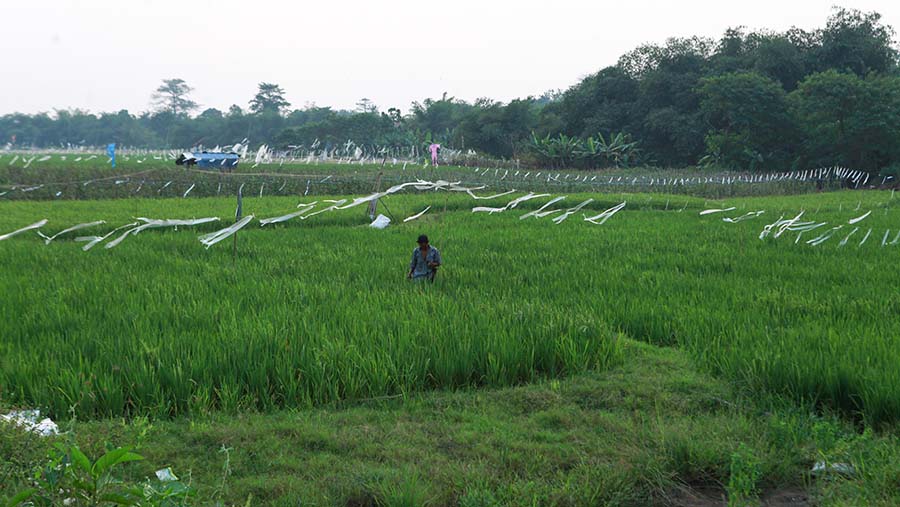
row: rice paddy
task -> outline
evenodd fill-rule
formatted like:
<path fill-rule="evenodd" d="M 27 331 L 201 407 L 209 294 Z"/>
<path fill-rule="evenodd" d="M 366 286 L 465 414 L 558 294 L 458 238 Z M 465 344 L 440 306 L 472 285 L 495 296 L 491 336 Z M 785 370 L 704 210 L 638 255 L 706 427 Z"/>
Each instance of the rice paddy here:
<path fill-rule="evenodd" d="M 594 199 L 582 211 L 557 225 L 548 218 L 518 219 L 558 195 L 530 200 L 502 213 L 471 213 L 474 205 L 501 206 L 520 194 L 475 203 L 467 195 L 407 192 L 383 200 L 397 219 L 385 230 L 371 229 L 363 206 L 260 228 L 256 223 L 238 233 L 236 258 L 230 240 L 205 250 L 196 238 L 224 226 L 211 224 L 143 232 L 112 249 L 84 251 L 68 236 L 46 245 L 35 233 L 0 241 L 0 292 L 0 402 L 42 408 L 59 418 L 73 411 L 80 417 L 135 416 L 173 417 L 214 411 L 267 410 L 309 407 L 337 401 L 388 397 L 426 390 L 512 385 L 609 367 L 629 361 L 620 342 L 626 337 L 686 350 L 701 368 L 725 377 L 750 392 L 772 393 L 828 407 L 875 425 L 900 418 L 900 356 L 896 260 L 900 247 L 881 240 L 884 231 L 900 229 L 897 202 L 890 191 L 846 191 L 796 196 L 734 198 L 723 201 L 655 194 L 569 194 L 560 208 Z M 48 218 L 48 235 L 78 223 L 105 220 L 107 224 L 77 234 L 103 233 L 136 217 L 177 218 L 223 217 L 225 226 L 234 212 L 234 198 L 0 202 L 0 233 Z M 860 246 L 863 233 L 842 247 L 836 238 L 817 246 L 794 240 L 797 233 L 759 240 L 760 231 L 781 216 L 792 217 L 805 210 L 804 219 L 839 224 L 873 211 L 860 225 L 874 236 Z M 428 234 L 446 262 L 434 285 L 409 284 L 403 277 L 417 234 Z M 244 197 L 244 213 L 266 218 L 296 209 L 299 197 Z M 733 207 L 730 218 L 765 209 L 761 216 L 728 224 L 721 214 L 699 216 L 701 209 Z M 583 221 L 582 212 L 589 217 L 626 201 L 627 205 L 601 226 Z M 428 206 L 433 209 L 412 223 L 399 223 Z"/>

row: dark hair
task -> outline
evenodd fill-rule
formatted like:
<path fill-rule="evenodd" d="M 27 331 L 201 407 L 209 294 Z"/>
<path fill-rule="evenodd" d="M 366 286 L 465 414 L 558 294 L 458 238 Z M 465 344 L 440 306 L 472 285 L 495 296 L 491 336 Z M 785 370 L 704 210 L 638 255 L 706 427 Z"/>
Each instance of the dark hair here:
<path fill-rule="evenodd" d="M 423 234 L 419 236 L 417 240 L 417 243 L 428 243 L 429 241 L 428 236 Z"/>

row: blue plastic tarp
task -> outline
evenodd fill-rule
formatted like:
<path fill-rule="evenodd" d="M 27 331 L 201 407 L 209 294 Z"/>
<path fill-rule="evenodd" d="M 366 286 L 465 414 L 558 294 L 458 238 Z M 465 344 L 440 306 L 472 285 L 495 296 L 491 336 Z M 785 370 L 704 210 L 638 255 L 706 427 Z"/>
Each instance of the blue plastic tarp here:
<path fill-rule="evenodd" d="M 234 153 L 191 153 L 195 159 L 197 167 L 204 168 L 209 168 L 213 169 L 218 168 L 229 168 L 237 166 L 240 156 Z"/>

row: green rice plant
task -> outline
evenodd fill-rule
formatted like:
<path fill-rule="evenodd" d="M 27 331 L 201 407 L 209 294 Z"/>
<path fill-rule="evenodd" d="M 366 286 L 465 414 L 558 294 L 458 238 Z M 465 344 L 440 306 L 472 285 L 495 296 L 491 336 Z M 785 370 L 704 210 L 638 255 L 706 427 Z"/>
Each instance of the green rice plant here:
<path fill-rule="evenodd" d="M 864 225 L 878 231 L 900 229 L 896 201 L 889 192 L 837 192 L 798 196 L 729 199 L 736 215 L 762 208 L 764 218 L 728 225 L 717 216 L 699 217 L 696 211 L 725 204 L 676 195 L 570 194 L 564 204 L 596 199 L 584 210 L 589 216 L 626 200 L 629 206 L 601 227 L 583 222 L 577 214 L 561 224 L 517 217 L 544 204 L 540 198 L 498 215 L 472 214 L 470 197 L 429 193 L 394 195 L 385 200 L 396 220 L 387 230 L 374 230 L 360 207 L 265 227 L 249 226 L 239 233 L 236 259 L 228 247 L 203 249 L 196 237 L 222 224 L 143 232 L 113 249 L 82 250 L 67 236 L 46 245 L 34 234 L 0 242 L 0 294 L 0 402 L 32 406 L 64 418 L 71 406 L 90 417 L 149 415 L 166 418 L 213 410 L 269 410 L 402 395 L 428 389 L 461 389 L 518 384 L 627 362 L 618 337 L 624 335 L 656 344 L 684 348 L 703 368 L 731 379 L 749 391 L 768 392 L 838 410 L 873 425 L 900 418 L 899 320 L 890 318 L 900 307 L 894 247 L 873 239 L 862 246 L 838 247 L 836 239 L 815 248 L 787 237 L 763 241 L 756 238 L 765 221 L 807 210 L 808 219 L 842 223 L 872 209 Z M 0 230 L 11 230 L 48 217 L 48 234 L 87 220 L 106 220 L 111 228 L 133 217 L 228 217 L 234 214 L 233 197 L 0 203 Z M 408 284 L 403 276 L 416 235 L 425 232 L 442 252 L 446 263 L 433 287 Z M 299 197 L 246 196 L 244 211 L 274 217 L 296 208 Z M 440 208 L 409 224 L 398 223 L 439 199 Z"/>
<path fill-rule="evenodd" d="M 432 500 L 428 483 L 415 471 L 403 471 L 398 479 L 385 478 L 372 486 L 376 503 L 379 507 L 424 507 L 430 504 Z"/>

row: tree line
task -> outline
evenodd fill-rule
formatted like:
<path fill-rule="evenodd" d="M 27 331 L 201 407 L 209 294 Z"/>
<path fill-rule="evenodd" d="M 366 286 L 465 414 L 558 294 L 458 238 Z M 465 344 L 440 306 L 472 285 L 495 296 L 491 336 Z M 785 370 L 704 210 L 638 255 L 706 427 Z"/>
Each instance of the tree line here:
<path fill-rule="evenodd" d="M 280 85 L 264 82 L 245 108 L 233 104 L 226 112 L 211 107 L 202 111 L 190 97 L 192 89 L 182 79 L 166 79 L 153 95 L 153 109 L 136 115 L 127 111 L 97 114 L 76 110 L 58 110 L 51 114 L 10 114 L 0 117 L 0 139 L 17 146 L 54 147 L 116 143 L 127 146 L 159 148 L 205 146 L 237 142 L 244 139 L 280 147 L 340 144 L 350 139 L 360 146 L 412 147 L 435 141 L 462 150 L 472 150 L 495 158 L 520 159 L 557 167 L 591 167 L 643 165 L 668 166 L 704 165 L 749 170 L 780 170 L 839 164 L 871 172 L 900 170 L 900 64 L 894 30 L 875 13 L 836 7 L 824 27 L 810 31 L 794 28 L 783 32 L 730 28 L 717 40 L 702 37 L 672 38 L 660 44 L 645 44 L 622 56 L 617 63 L 588 76 L 570 88 L 502 103 L 485 97 L 469 102 L 446 96 L 413 103 L 405 116 L 397 107 L 382 111 L 366 98 L 351 111 L 314 106 L 292 109 Z"/>

